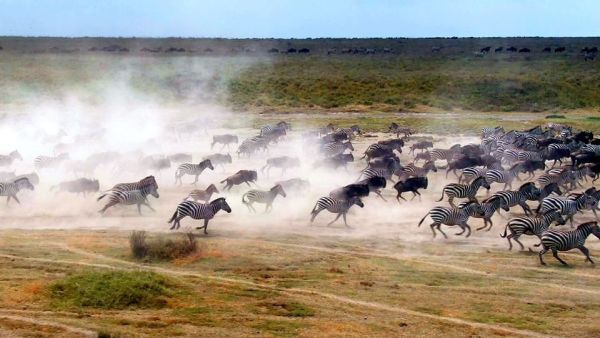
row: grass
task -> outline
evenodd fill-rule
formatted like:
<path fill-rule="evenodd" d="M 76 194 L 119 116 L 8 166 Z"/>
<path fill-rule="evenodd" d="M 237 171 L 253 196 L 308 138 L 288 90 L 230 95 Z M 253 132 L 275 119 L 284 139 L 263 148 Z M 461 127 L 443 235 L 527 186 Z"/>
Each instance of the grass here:
<path fill-rule="evenodd" d="M 167 278 L 152 272 L 136 271 L 113 271 L 107 272 L 87 271 L 70 276 L 55 282 L 50 286 L 49 295 L 59 307 L 88 307 L 106 309 L 145 308 L 160 308 L 166 306 L 166 300 L 172 293 L 173 283 Z"/>

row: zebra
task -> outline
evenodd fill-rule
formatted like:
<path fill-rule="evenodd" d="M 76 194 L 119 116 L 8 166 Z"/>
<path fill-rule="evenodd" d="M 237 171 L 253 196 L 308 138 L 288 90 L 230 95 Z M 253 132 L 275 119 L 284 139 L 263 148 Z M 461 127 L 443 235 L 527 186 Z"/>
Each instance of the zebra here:
<path fill-rule="evenodd" d="M 496 196 L 502 199 L 504 204 L 508 209 L 514 206 L 519 205 L 524 210 L 525 215 L 529 215 L 533 214 L 530 208 L 527 204 L 528 196 L 531 192 L 530 191 L 530 185 L 523 185 L 516 191 L 503 191 L 497 192 L 491 196 Z"/>
<path fill-rule="evenodd" d="M 116 190 L 123 191 L 140 190 L 147 187 L 150 187 L 155 190 L 158 190 L 158 186 L 154 176 L 147 176 L 139 181 L 131 183 L 121 183 L 117 184 L 97 198 L 98 201 L 105 197 L 108 192 Z"/>
<path fill-rule="evenodd" d="M 571 227 L 573 224 L 573 217 L 577 212 L 587 208 L 594 207 L 597 202 L 594 198 L 585 194 L 577 194 L 568 198 L 560 197 L 549 197 L 544 199 L 536 211 L 538 215 L 542 215 L 550 211 L 555 210 L 559 211 L 563 215 L 567 217 L 570 221 Z"/>
<path fill-rule="evenodd" d="M 515 163 L 512 167 L 507 170 L 501 170 L 493 169 L 486 171 L 485 178 L 489 184 L 494 183 L 504 183 L 503 190 L 507 188 L 512 188 L 512 183 L 516 177 L 517 180 L 519 174 L 522 169 L 521 163 Z"/>
<path fill-rule="evenodd" d="M 521 235 L 534 235 L 541 239 L 543 233 L 549 230 L 550 224 L 556 221 L 558 225 L 562 225 L 566 222 L 558 211 L 551 211 L 539 217 L 519 217 L 511 219 L 506 225 L 504 233 L 499 235 L 503 238 L 507 238 L 509 245 L 509 250 L 512 250 L 512 244 L 511 239 L 514 239 L 520 246 L 523 251 L 525 246 L 518 240 Z M 533 245 L 537 247 L 542 244 L 541 243 Z M 510 234 L 506 235 L 508 230 L 510 230 Z"/>
<path fill-rule="evenodd" d="M 486 127 L 482 129 L 482 139 L 488 138 L 493 136 L 500 135 L 504 134 L 505 131 L 504 131 L 503 127 L 498 126 L 496 127 Z"/>
<path fill-rule="evenodd" d="M 362 132 L 359 126 L 357 125 L 353 125 L 353 126 L 346 128 L 341 128 L 334 132 L 346 135 L 348 140 L 351 140 L 356 134 L 360 135 Z"/>
<path fill-rule="evenodd" d="M 285 131 L 290 130 L 291 130 L 291 124 L 288 123 L 284 121 L 281 121 L 274 125 L 266 125 L 260 128 L 260 136 L 268 136 L 277 133 L 281 130 L 283 130 L 285 135 Z"/>
<path fill-rule="evenodd" d="M 56 167 L 62 162 L 65 160 L 69 159 L 69 157 L 68 153 L 64 153 L 56 156 L 39 156 L 34 159 L 34 167 L 38 170 L 45 168 L 52 168 Z"/>
<path fill-rule="evenodd" d="M 600 145 L 590 144 L 585 144 L 579 149 L 583 152 L 593 153 L 596 155 L 600 155 Z"/>
<path fill-rule="evenodd" d="M 6 155 L 0 155 L 0 167 L 9 166 L 16 160 L 18 160 L 22 161 L 23 159 L 20 153 L 16 150 L 15 150 Z"/>
<path fill-rule="evenodd" d="M 555 258 L 560 261 L 564 266 L 569 265 L 558 256 L 558 251 L 566 251 L 577 248 L 586 256 L 586 260 L 593 264 L 594 263 L 589 254 L 589 250 L 584 245 L 587 238 L 590 234 L 593 234 L 600 239 L 600 228 L 596 222 L 588 222 L 579 225 L 576 230 L 568 231 L 564 232 L 553 230 L 548 231 L 543 234 L 541 238 L 541 243 L 543 248 L 539 253 L 540 262 L 543 266 L 547 264 L 543 261 L 543 256 L 547 251 L 551 250 Z"/>
<path fill-rule="evenodd" d="M 447 162 L 451 161 L 455 154 L 459 152 L 460 150 L 460 146 L 461 145 L 457 144 L 450 147 L 452 148 L 446 149 L 439 149 L 437 148 L 433 149 L 429 152 L 431 157 L 432 162 L 433 161 L 440 160 L 446 160 Z"/>
<path fill-rule="evenodd" d="M 528 201 L 537 201 L 541 204 L 544 199 L 553 193 L 554 193 L 560 196 L 563 193 L 557 183 L 551 183 L 547 185 L 540 189 L 536 187 L 533 182 L 528 182 L 521 186 L 519 190 L 524 193 Z"/>
<path fill-rule="evenodd" d="M 150 194 L 156 198 L 159 198 L 159 195 L 157 191 L 151 187 L 146 187 L 139 190 L 113 190 L 107 193 L 108 197 L 108 202 L 98 213 L 103 214 L 106 210 L 112 206 L 119 204 L 128 205 L 132 205 L 136 203 L 139 215 L 142 215 L 141 210 L 141 205 L 147 206 L 150 210 L 155 211 L 149 204 L 147 199 L 147 195 Z"/>
<path fill-rule="evenodd" d="M 218 211 L 223 210 L 230 214 L 232 210 L 224 197 L 220 197 L 207 204 L 203 204 L 192 201 L 186 201 L 182 202 L 177 206 L 176 210 L 169 221 L 167 223 L 172 223 L 170 230 L 179 229 L 181 219 L 182 219 L 188 216 L 194 219 L 203 219 L 205 224 L 201 227 L 197 227 L 196 229 L 204 229 L 204 234 L 207 234 L 207 230 L 208 222 L 216 215 Z"/>
<path fill-rule="evenodd" d="M 179 165 L 175 173 L 175 183 L 179 182 L 180 186 L 182 183 L 182 176 L 187 175 L 195 175 L 195 180 L 192 184 L 196 184 L 198 181 L 199 175 L 207 168 L 214 170 L 211 160 L 207 159 L 200 162 L 198 164 L 186 163 Z"/>
<path fill-rule="evenodd" d="M 240 145 L 237 150 L 238 158 L 243 154 L 249 156 L 255 153 L 260 149 L 266 150 L 268 146 L 269 140 L 268 138 L 261 136 L 256 136 L 244 140 Z"/>
<path fill-rule="evenodd" d="M 469 167 L 462 170 L 461 174 L 458 179 L 458 183 L 465 184 L 469 184 L 474 179 L 481 176 L 485 177 L 486 174 L 489 169 L 487 167 L 479 166 L 477 167 Z"/>
<path fill-rule="evenodd" d="M 210 160 L 214 167 L 215 166 L 220 166 L 224 171 L 224 165 L 227 164 L 231 164 L 232 162 L 232 158 L 230 154 L 222 154 L 217 153 L 209 155 L 203 157 L 202 160 Z"/>
<path fill-rule="evenodd" d="M 392 175 L 394 174 L 394 171 L 389 168 L 382 168 L 368 167 L 362 171 L 358 179 L 359 181 L 362 177 L 363 180 L 368 179 L 379 176 L 391 181 L 394 182 L 392 179 Z"/>
<path fill-rule="evenodd" d="M 349 199 L 341 199 L 329 197 L 320 197 L 316 203 L 315 206 L 311 212 L 311 216 L 310 223 L 312 224 L 317 215 L 323 210 L 327 210 L 332 213 L 338 213 L 334 220 L 327 224 L 328 226 L 332 224 L 336 221 L 342 216 L 344 223 L 346 227 L 351 228 L 347 223 L 346 216 L 349 210 L 353 205 L 357 205 L 362 208 L 364 207 L 362 200 L 358 197 L 353 197 Z"/>
<path fill-rule="evenodd" d="M 428 161 L 421 167 L 417 167 L 413 162 L 407 165 L 400 168 L 396 173 L 400 180 L 402 180 L 411 177 L 426 177 L 429 171 L 437 172 L 437 168 L 433 161 Z"/>
<path fill-rule="evenodd" d="M 420 227 L 424 220 L 429 215 L 433 221 L 430 225 L 434 239 L 436 236 L 435 228 L 447 239 L 448 237 L 441 229 L 442 224 L 450 226 L 457 225 L 463 230 L 455 235 L 461 235 L 466 231 L 468 231 L 466 237 L 471 236 L 471 229 L 467 222 L 470 217 L 483 217 L 483 211 L 481 205 L 476 202 L 466 202 L 468 203 L 461 204 L 462 208 L 452 207 L 442 207 L 440 206 L 432 208 L 421 220 L 418 225 Z"/>
<path fill-rule="evenodd" d="M 471 201 L 475 201 L 477 200 L 475 196 L 480 187 L 484 186 L 483 187 L 489 190 L 490 186 L 484 177 L 477 177 L 471 184 L 467 185 L 460 184 L 456 183 L 451 183 L 445 186 L 443 189 L 441 197 L 437 202 L 443 201 L 444 195 L 447 195 L 449 199 L 448 200 L 451 206 L 455 206 L 453 202 L 454 198 L 467 198 Z"/>
<path fill-rule="evenodd" d="M 338 155 L 344 153 L 346 149 L 349 149 L 350 151 L 354 151 L 354 147 L 350 141 L 346 141 L 348 142 L 336 142 L 328 143 L 326 144 L 321 147 L 321 151 L 325 156 L 330 157 Z"/>
<path fill-rule="evenodd" d="M 556 183 L 559 185 L 565 186 L 568 184 L 575 185 L 575 174 L 569 168 L 565 167 L 563 168 L 551 169 L 546 172 L 538 177 L 537 181 L 539 185 L 543 187 L 551 183 Z"/>
<path fill-rule="evenodd" d="M 487 227 L 487 231 L 491 230 L 493 223 L 491 219 L 496 212 L 501 208 L 505 210 L 505 211 L 509 211 L 508 207 L 504 203 L 504 202 L 499 196 L 493 196 L 483 201 L 480 205 L 482 209 L 482 215 L 476 215 L 472 217 L 479 218 L 483 218 L 485 224 L 481 227 L 476 229 L 478 231 L 483 229 Z M 467 202 L 459 204 L 460 209 L 465 203 L 469 203 Z M 487 226 L 489 222 L 489 227 Z"/>
<path fill-rule="evenodd" d="M 398 123 L 392 122 L 388 128 L 388 132 L 397 134 L 396 135 L 398 138 L 400 134 L 404 134 L 405 138 L 413 134 L 413 130 L 407 127 L 402 127 L 397 124 Z"/>
<path fill-rule="evenodd" d="M 280 195 L 285 198 L 287 196 L 283 188 L 280 184 L 277 184 L 268 191 L 256 190 L 250 190 L 242 196 L 242 202 L 248 207 L 249 211 L 257 212 L 253 206 L 253 203 L 259 203 L 266 204 L 265 213 L 272 209 L 272 204 L 277 195 Z"/>
<path fill-rule="evenodd" d="M 191 191 L 187 197 L 183 200 L 185 201 L 189 199 L 192 199 L 197 202 L 199 200 L 203 200 L 204 202 L 208 202 L 213 194 L 216 193 L 220 193 L 214 184 L 210 184 L 205 190 L 201 190 L 197 189 Z"/>
<path fill-rule="evenodd" d="M 7 205 L 12 197 L 19 205 L 20 202 L 16 195 L 20 190 L 26 189 L 34 191 L 34 187 L 27 178 L 23 177 L 16 180 L 12 182 L 6 182 L 0 183 L 0 196 L 7 196 Z"/>

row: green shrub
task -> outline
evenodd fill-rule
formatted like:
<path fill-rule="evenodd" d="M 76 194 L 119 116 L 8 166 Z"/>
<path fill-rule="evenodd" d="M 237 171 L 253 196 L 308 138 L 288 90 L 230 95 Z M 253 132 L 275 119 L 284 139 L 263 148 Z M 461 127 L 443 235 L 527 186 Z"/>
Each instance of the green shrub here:
<path fill-rule="evenodd" d="M 138 259 L 142 259 L 171 260 L 188 256 L 193 253 L 197 252 L 198 248 L 196 237 L 192 232 L 188 232 L 181 235 L 174 239 L 169 236 L 160 235 L 152 239 L 148 240 L 145 231 L 133 231 L 130 235 L 129 239 L 132 256 Z"/>
<path fill-rule="evenodd" d="M 137 271 L 115 271 L 103 272 L 89 271 L 70 276 L 54 283 L 50 287 L 50 296 L 58 306 L 73 307 L 88 307 L 108 309 L 121 309 L 133 307 L 138 308 L 162 308 L 166 303 L 166 298 L 172 293 L 170 288 L 172 284 L 167 278 L 153 272 Z"/>
<path fill-rule="evenodd" d="M 564 115 L 553 114 L 545 116 L 546 119 L 565 119 L 566 117 Z"/>

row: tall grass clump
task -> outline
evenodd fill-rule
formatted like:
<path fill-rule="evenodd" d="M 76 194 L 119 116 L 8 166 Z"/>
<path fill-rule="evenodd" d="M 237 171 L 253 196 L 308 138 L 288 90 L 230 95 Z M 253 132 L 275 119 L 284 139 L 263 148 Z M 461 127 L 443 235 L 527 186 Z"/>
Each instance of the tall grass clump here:
<path fill-rule="evenodd" d="M 129 239 L 131 252 L 132 256 L 138 259 L 161 260 L 172 260 L 188 256 L 198 251 L 198 246 L 196 236 L 191 232 L 185 233 L 174 238 L 171 236 L 159 235 L 154 238 L 148 239 L 144 231 L 133 231 L 130 235 Z"/>

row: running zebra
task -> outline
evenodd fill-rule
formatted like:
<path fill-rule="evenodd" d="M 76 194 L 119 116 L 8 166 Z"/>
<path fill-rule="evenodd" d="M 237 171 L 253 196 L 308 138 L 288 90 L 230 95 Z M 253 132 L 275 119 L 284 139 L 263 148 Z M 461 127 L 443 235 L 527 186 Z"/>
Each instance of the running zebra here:
<path fill-rule="evenodd" d="M 346 149 L 349 149 L 350 151 L 354 151 L 354 148 L 351 142 L 347 141 L 348 142 L 335 142 L 324 144 L 321 148 L 321 152 L 327 157 L 331 157 L 344 153 Z"/>
<path fill-rule="evenodd" d="M 22 161 L 23 159 L 20 153 L 16 150 L 13 151 L 7 155 L 0 155 L 0 167 L 9 166 L 16 160 L 18 160 Z"/>
<path fill-rule="evenodd" d="M 490 186 L 484 177 L 477 177 L 471 184 L 467 185 L 460 184 L 456 183 L 451 183 L 445 186 L 443 189 L 441 197 L 437 202 L 441 202 L 444 198 L 444 194 L 448 196 L 448 200 L 451 206 L 455 207 L 453 202 L 454 198 L 467 198 L 471 201 L 477 201 L 475 196 L 480 188 L 483 187 L 489 190 Z"/>
<path fill-rule="evenodd" d="M 98 201 L 105 197 L 108 192 L 117 190 L 122 191 L 128 191 L 145 189 L 147 186 L 151 189 L 157 190 L 158 186 L 154 176 L 148 176 L 137 182 L 129 183 L 121 183 L 117 184 L 97 198 Z"/>
<path fill-rule="evenodd" d="M 491 196 L 496 196 L 502 199 L 503 203 L 507 210 L 517 205 L 521 206 L 526 216 L 527 215 L 532 215 L 533 213 L 528 205 L 527 206 L 528 195 L 531 195 L 530 185 L 523 185 L 516 191 L 503 191 L 497 192 Z"/>
<path fill-rule="evenodd" d="M 498 126 L 496 127 L 486 127 L 482 129 L 482 139 L 489 138 L 498 135 L 503 135 L 505 132 L 503 128 L 504 127 Z"/>
<path fill-rule="evenodd" d="M 261 149 L 266 150 L 268 146 L 269 140 L 268 138 L 261 136 L 256 136 L 244 140 L 240 145 L 237 150 L 238 158 L 243 154 L 249 156 L 257 152 Z"/>
<path fill-rule="evenodd" d="M 56 156 L 39 156 L 34 159 L 34 167 L 38 170 L 45 168 L 54 168 L 58 166 L 59 164 L 68 159 L 69 159 L 69 157 L 68 153 L 64 153 Z"/>
<path fill-rule="evenodd" d="M 573 186 L 575 183 L 575 175 L 573 171 L 568 167 L 563 168 L 551 169 L 546 172 L 538 177 L 537 181 L 540 186 L 543 187 L 549 184 L 554 183 L 558 184 L 560 186 L 565 186 L 569 185 Z"/>
<path fill-rule="evenodd" d="M 396 134 L 396 137 L 399 137 L 400 134 L 404 134 L 405 138 L 413 134 L 413 130 L 407 127 L 402 127 L 397 124 L 398 123 L 392 122 L 388 128 L 388 132 Z"/>
<path fill-rule="evenodd" d="M 272 210 L 272 204 L 277 195 L 280 195 L 285 198 L 287 196 L 283 188 L 280 184 L 277 184 L 268 191 L 256 190 L 251 190 L 245 193 L 242 197 L 242 202 L 248 207 L 249 211 L 257 212 L 253 206 L 253 203 L 257 203 L 266 204 L 265 212 Z"/>
<path fill-rule="evenodd" d="M 429 148 L 433 148 L 433 142 L 425 140 L 423 141 L 417 142 L 411 145 L 409 154 L 415 154 L 416 149 L 417 150 L 421 150 L 421 152 L 425 151 Z"/>
<path fill-rule="evenodd" d="M 396 173 L 400 181 L 410 177 L 426 177 L 429 171 L 437 172 L 437 168 L 433 161 L 428 161 L 421 167 L 417 167 L 413 162 L 407 165 L 400 168 Z"/>
<path fill-rule="evenodd" d="M 485 177 L 486 174 L 489 169 L 487 167 L 479 166 L 477 167 L 469 167 L 462 170 L 461 174 L 458 179 L 458 183 L 463 184 L 467 184 L 471 183 L 474 179 L 481 176 Z"/>
<path fill-rule="evenodd" d="M 450 226 L 458 225 L 463 230 L 455 235 L 462 235 L 465 231 L 469 231 L 465 237 L 469 237 L 471 233 L 471 229 L 467 222 L 470 217 L 483 217 L 483 211 L 480 204 L 476 202 L 468 202 L 460 205 L 463 208 L 449 207 L 435 207 L 428 212 L 421 220 L 418 225 L 420 227 L 423 222 L 426 218 L 429 215 L 433 221 L 430 225 L 434 239 L 436 236 L 435 228 L 447 239 L 447 235 L 440 229 L 442 224 Z"/>
<path fill-rule="evenodd" d="M 491 219 L 496 212 L 501 208 L 505 210 L 505 211 L 509 211 L 508 207 L 505 205 L 503 200 L 498 196 L 493 196 L 481 202 L 482 213 L 483 212 L 481 216 L 476 215 L 472 217 L 479 218 L 483 218 L 485 224 L 481 227 L 476 229 L 478 231 L 486 228 L 487 227 L 487 231 L 490 231 L 493 225 L 493 223 Z M 460 208 L 464 203 L 458 206 Z M 489 228 L 488 226 L 489 222 Z"/>
<path fill-rule="evenodd" d="M 589 254 L 589 250 L 584 245 L 587 238 L 590 234 L 593 234 L 600 239 L 600 228 L 596 222 L 588 222 L 579 225 L 576 230 L 564 232 L 553 230 L 545 232 L 542 236 L 541 241 L 543 248 L 539 254 L 540 262 L 543 266 L 547 264 L 543 261 L 543 255 L 550 250 L 552 251 L 554 257 L 566 266 L 569 265 L 558 256 L 558 251 L 566 251 L 577 248 L 586 256 L 586 262 L 589 261 L 592 265 L 594 263 Z"/>
<path fill-rule="evenodd" d="M 565 220 L 561 217 L 560 212 L 556 211 L 551 211 L 539 217 L 520 217 L 511 219 L 506 226 L 503 234 L 499 234 L 503 238 L 507 238 L 509 245 L 509 250 L 512 250 L 512 244 L 511 239 L 514 239 L 520 246 L 523 251 L 525 246 L 519 241 L 520 236 L 525 235 L 534 235 L 541 239 L 543 233 L 547 231 L 552 223 L 555 222 L 560 225 L 565 224 Z M 510 230 L 510 234 L 506 235 L 508 230 Z M 541 243 L 533 245 L 538 247 Z"/>
<path fill-rule="evenodd" d="M 177 206 L 176 210 L 169 221 L 166 223 L 174 223 L 169 230 L 180 229 L 180 220 L 188 216 L 194 219 L 203 219 L 205 224 L 201 227 L 197 227 L 196 229 L 204 229 L 204 234 L 207 234 L 207 230 L 208 222 L 216 215 L 218 211 L 223 210 L 231 214 L 231 208 L 223 197 L 214 200 L 207 204 L 203 204 L 192 201 L 186 201 L 182 202 Z"/>
<path fill-rule="evenodd" d="M 429 152 L 432 161 L 440 160 L 444 160 L 448 162 L 450 162 L 453 158 L 460 150 L 461 147 L 460 144 L 456 144 L 451 147 L 452 148 L 446 149 L 439 149 L 437 148 L 433 149 Z M 415 160 L 416 162 L 416 157 Z"/>
<path fill-rule="evenodd" d="M 175 183 L 179 182 L 180 186 L 182 183 L 182 177 L 185 175 L 191 175 L 196 177 L 193 183 L 191 183 L 195 185 L 198 181 L 199 175 L 207 168 L 214 170 L 211 160 L 206 159 L 198 163 L 199 164 L 186 163 L 179 165 L 175 173 Z"/>
<path fill-rule="evenodd" d="M 382 177 L 393 182 L 392 177 L 394 173 L 394 171 L 389 168 L 369 167 L 368 167 L 362 171 L 358 179 L 359 180 L 372 179 L 370 178 L 377 177 Z"/>
<path fill-rule="evenodd" d="M 266 125 L 260 128 L 260 136 L 269 136 L 273 134 L 279 133 L 282 129 L 284 135 L 286 130 L 291 130 L 291 124 L 288 123 L 284 121 L 281 121 L 274 125 Z"/>
<path fill-rule="evenodd" d="M 586 144 L 582 146 L 580 150 L 583 152 L 592 153 L 596 155 L 600 155 L 600 145 L 592 144 Z"/>
<path fill-rule="evenodd" d="M 351 228 L 347 223 L 346 216 L 349 210 L 353 205 L 357 205 L 362 208 L 364 207 L 362 200 L 358 197 L 353 197 L 349 199 L 341 199 L 329 197 L 322 197 L 317 201 L 315 206 L 311 212 L 311 218 L 310 223 L 312 224 L 317 215 L 323 210 L 327 210 L 332 213 L 337 213 L 336 218 L 328 224 L 328 226 L 332 224 L 337 221 L 342 215 L 345 226 Z"/>
<path fill-rule="evenodd" d="M 346 135 L 348 140 L 349 140 L 353 139 L 356 134 L 360 135 L 362 132 L 359 126 L 357 125 L 353 125 L 353 126 L 346 128 L 341 128 L 335 131 L 335 133 L 345 134 Z"/>
<path fill-rule="evenodd" d="M 149 204 L 146 196 L 150 194 L 156 198 L 159 198 L 159 195 L 157 191 L 151 187 L 147 187 L 140 190 L 114 190 L 110 191 L 106 194 L 108 197 L 108 203 L 98 212 L 102 214 L 108 209 L 113 206 L 118 204 L 127 205 L 137 205 L 137 208 L 139 215 L 142 215 L 141 210 L 141 205 L 147 206 L 150 210 L 155 211 Z"/>
<path fill-rule="evenodd" d="M 571 227 L 573 224 L 573 216 L 579 211 L 589 208 L 594 207 L 597 202 L 594 198 L 585 194 L 577 194 L 567 198 L 561 197 L 549 197 L 543 200 L 537 210 L 537 215 L 542 215 L 550 211 L 557 210 L 564 216 L 570 220 Z"/>
<path fill-rule="evenodd" d="M 515 179 L 518 179 L 518 176 L 522 169 L 522 163 L 515 163 L 512 167 L 507 170 L 501 170 L 493 169 L 486 171 L 485 178 L 489 184 L 494 183 L 504 183 L 503 191 L 507 187 L 512 189 L 512 184 Z"/>
<path fill-rule="evenodd" d="M 16 195 L 21 190 L 26 189 L 34 191 L 34 187 L 27 178 L 23 177 L 25 178 L 20 178 L 12 182 L 6 182 L 0 183 L 0 196 L 7 196 L 7 205 L 12 197 L 19 205 L 20 202 Z"/>

